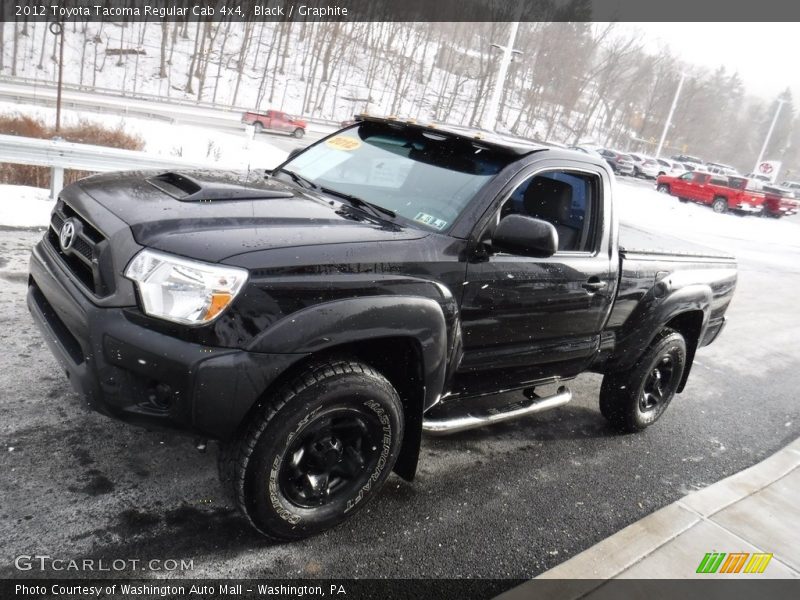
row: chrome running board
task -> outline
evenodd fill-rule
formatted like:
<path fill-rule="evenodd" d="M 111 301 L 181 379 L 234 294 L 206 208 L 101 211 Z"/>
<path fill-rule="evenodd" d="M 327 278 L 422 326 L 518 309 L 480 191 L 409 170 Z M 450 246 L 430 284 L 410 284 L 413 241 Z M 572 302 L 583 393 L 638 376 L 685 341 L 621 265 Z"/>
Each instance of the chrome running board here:
<path fill-rule="evenodd" d="M 500 411 L 482 414 L 469 414 L 452 418 L 436 419 L 423 419 L 422 431 L 431 435 L 444 435 L 468 430 L 511 420 L 528 415 L 552 409 L 568 403 L 572 398 L 572 393 L 567 387 L 561 386 L 554 395 L 534 400 L 530 405 L 506 411 Z"/>

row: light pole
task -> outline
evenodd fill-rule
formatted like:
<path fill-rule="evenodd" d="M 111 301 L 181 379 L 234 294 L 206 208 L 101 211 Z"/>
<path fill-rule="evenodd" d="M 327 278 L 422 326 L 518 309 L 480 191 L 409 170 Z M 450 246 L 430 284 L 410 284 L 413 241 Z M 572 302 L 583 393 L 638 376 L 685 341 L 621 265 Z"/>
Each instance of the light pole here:
<path fill-rule="evenodd" d="M 50 23 L 49 28 L 50 32 L 54 35 L 60 36 L 59 43 L 60 41 L 59 53 L 58 76 L 56 110 L 56 115 L 55 132 L 60 133 L 61 115 L 61 102 L 62 94 L 63 72 L 64 33 L 63 29 L 64 27 L 63 22 L 55 21 Z"/>
<path fill-rule="evenodd" d="M 779 116 L 783 105 L 787 102 L 778 98 L 778 105 L 765 139 L 753 169 L 753 173 L 757 173 L 758 166 L 762 161 Z"/>
<path fill-rule="evenodd" d="M 508 43 L 505 47 L 497 44 L 492 44 L 491 46 L 502 50 L 499 68 L 492 93 L 487 108 L 484 118 L 484 128 L 491 131 L 495 130 L 502 90 L 504 86 L 509 66 L 512 60 L 514 54 L 522 54 L 521 51 L 515 50 L 513 47 L 519 27 L 519 21 L 511 22 Z"/>
<path fill-rule="evenodd" d="M 685 79 L 685 74 L 682 73 L 668 116 L 656 152 L 655 157 L 660 158 L 661 153 L 677 104 Z"/>

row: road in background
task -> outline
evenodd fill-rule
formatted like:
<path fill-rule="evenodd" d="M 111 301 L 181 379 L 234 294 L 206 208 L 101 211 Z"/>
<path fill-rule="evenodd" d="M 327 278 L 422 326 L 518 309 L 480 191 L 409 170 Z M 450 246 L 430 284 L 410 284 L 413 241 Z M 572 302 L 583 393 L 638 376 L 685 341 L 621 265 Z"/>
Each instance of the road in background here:
<path fill-rule="evenodd" d="M 191 103 L 127 97 L 113 94 L 105 94 L 94 91 L 81 91 L 66 89 L 62 91 L 62 109 L 143 118 L 183 125 L 201 126 L 207 129 L 229 133 L 242 132 L 246 128 L 241 122 L 242 110 L 222 107 L 198 106 Z M 56 102 L 57 91 L 55 87 L 39 84 L 35 85 L 0 81 L 0 100 L 23 104 L 52 107 Z M 336 130 L 335 124 L 309 122 L 305 137 L 298 139 L 284 133 L 268 132 L 259 135 L 269 137 L 271 144 L 287 152 L 306 146 Z"/>

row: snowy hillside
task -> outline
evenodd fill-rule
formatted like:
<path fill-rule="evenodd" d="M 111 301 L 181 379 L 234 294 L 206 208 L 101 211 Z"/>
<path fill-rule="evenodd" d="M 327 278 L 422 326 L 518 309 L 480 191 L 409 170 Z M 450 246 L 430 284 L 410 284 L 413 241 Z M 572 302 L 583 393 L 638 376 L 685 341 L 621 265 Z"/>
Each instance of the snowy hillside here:
<path fill-rule="evenodd" d="M 64 82 L 89 88 L 104 88 L 124 95 L 157 97 L 244 108 L 272 108 L 337 122 L 363 111 L 476 126 L 484 123 L 486 106 L 497 73 L 498 54 L 491 44 L 507 42 L 507 23 L 173 23 L 139 22 L 66 24 Z M 608 24 L 566 23 L 522 23 L 514 45 L 520 54 L 511 65 L 502 98 L 497 127 L 520 135 L 570 144 L 591 142 L 651 153 L 660 134 L 681 73 L 688 75 L 666 146 L 666 152 L 687 152 L 748 169 L 757 154 L 773 112 L 770 104 L 751 97 L 737 73 L 696 67 L 681 62 L 665 47 L 657 56 L 647 52 L 641 37 Z M 0 76 L 52 83 L 57 78 L 57 44 L 43 23 L 3 23 Z M 789 96 L 782 94 L 785 104 L 768 153 L 791 168 L 800 161 L 800 133 Z"/>

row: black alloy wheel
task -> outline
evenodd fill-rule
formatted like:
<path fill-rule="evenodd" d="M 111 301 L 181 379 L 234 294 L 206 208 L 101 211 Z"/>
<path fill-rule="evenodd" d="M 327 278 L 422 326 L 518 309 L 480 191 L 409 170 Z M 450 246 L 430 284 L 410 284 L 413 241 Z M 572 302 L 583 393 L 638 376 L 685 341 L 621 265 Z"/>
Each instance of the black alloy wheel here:
<path fill-rule="evenodd" d="M 613 427 L 622 431 L 632 432 L 641 431 L 660 418 L 676 394 L 681 382 L 686 365 L 687 357 L 686 341 L 681 333 L 665 327 L 630 370 L 606 373 L 602 383 L 600 397 L 600 411 Z"/>
<path fill-rule="evenodd" d="M 665 354 L 654 368 L 650 372 L 647 377 L 642 388 L 639 401 L 639 407 L 642 412 L 646 412 L 656 410 L 665 400 L 670 394 L 674 384 L 675 362 L 671 354 Z"/>
<path fill-rule="evenodd" d="M 273 540 L 297 540 L 323 532 L 349 518 L 371 501 L 391 472 L 400 452 L 404 429 L 403 404 L 396 390 L 383 375 L 367 364 L 348 358 L 330 358 L 310 364 L 300 369 L 278 389 L 269 393 L 235 438 L 221 447 L 219 462 L 221 480 L 232 487 L 233 495 L 241 512 L 260 533 Z"/>
<path fill-rule="evenodd" d="M 284 495 L 299 507 L 312 508 L 336 502 L 353 494 L 359 486 L 362 474 L 373 470 L 380 457 L 382 427 L 375 414 L 346 409 L 336 409 L 319 416 L 298 434 L 287 452 L 288 458 L 279 472 L 279 486 Z"/>

